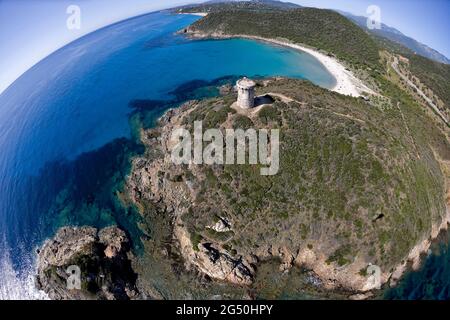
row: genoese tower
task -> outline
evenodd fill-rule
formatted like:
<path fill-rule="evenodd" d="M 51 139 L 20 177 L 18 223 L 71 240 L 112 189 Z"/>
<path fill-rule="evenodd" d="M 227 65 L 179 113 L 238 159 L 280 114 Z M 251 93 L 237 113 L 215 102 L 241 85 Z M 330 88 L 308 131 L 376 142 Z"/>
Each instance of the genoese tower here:
<path fill-rule="evenodd" d="M 245 77 L 237 81 L 236 85 L 238 93 L 238 98 L 237 102 L 238 106 L 244 109 L 246 109 L 253 108 L 255 104 L 255 89 L 256 83 L 252 80 Z"/>

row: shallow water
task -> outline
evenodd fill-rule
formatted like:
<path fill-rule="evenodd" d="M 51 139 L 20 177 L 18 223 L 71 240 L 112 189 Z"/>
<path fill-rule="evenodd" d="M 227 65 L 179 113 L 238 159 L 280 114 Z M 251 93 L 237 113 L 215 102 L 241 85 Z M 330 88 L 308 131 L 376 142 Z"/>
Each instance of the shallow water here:
<path fill-rule="evenodd" d="M 442 231 L 440 239 L 433 244 L 428 256 L 423 262 L 422 266 L 418 271 L 407 273 L 397 287 L 387 290 L 384 294 L 384 299 L 401 300 L 450 300 L 450 252 L 449 248 L 450 238 L 450 233 Z"/>

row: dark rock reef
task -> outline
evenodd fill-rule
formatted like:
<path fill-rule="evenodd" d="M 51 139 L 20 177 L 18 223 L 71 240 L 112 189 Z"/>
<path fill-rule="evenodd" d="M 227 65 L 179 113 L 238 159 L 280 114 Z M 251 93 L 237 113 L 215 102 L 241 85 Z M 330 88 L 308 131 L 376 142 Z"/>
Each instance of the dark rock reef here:
<path fill-rule="evenodd" d="M 114 226 L 100 230 L 90 227 L 64 227 L 57 232 L 54 238 L 46 241 L 38 253 L 38 266 L 36 284 L 38 288 L 46 292 L 51 299 L 58 300 L 68 300 L 72 299 L 83 300 L 97 299 L 102 300 L 126 300 L 136 298 L 138 294 L 135 284 L 137 277 L 132 268 L 129 258 L 129 241 L 125 232 Z M 76 283 L 76 278 L 79 273 L 80 282 Z"/>

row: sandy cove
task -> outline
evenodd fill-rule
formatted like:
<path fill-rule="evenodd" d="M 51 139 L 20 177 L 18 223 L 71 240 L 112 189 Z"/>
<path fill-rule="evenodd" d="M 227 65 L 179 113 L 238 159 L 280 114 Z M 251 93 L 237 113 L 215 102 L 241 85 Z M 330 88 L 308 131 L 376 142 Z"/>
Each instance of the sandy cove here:
<path fill-rule="evenodd" d="M 330 90 L 341 94 L 355 97 L 359 97 L 363 95 L 363 93 L 370 94 L 377 94 L 369 88 L 359 79 L 353 75 L 351 71 L 350 71 L 335 58 L 314 50 L 303 45 L 291 43 L 287 40 L 280 40 L 247 35 L 234 35 L 212 34 L 212 38 L 242 38 L 256 40 L 287 47 L 307 53 L 313 56 L 332 74 L 336 81 L 336 85 L 332 88 Z M 179 13 L 182 14 L 189 14 L 204 17 L 208 15 L 208 13 L 200 12 L 194 13 Z M 202 38 L 209 37 L 209 35 L 205 35 L 194 32 L 191 35 Z"/>
<path fill-rule="evenodd" d="M 298 50 L 303 51 L 313 56 L 322 63 L 329 72 L 333 75 L 336 80 L 336 85 L 331 90 L 341 94 L 356 97 L 360 97 L 363 93 L 372 94 L 376 93 L 366 86 L 363 82 L 353 75 L 351 71 L 348 70 L 336 59 L 314 50 L 303 46 L 282 41 L 273 39 L 259 39 L 262 41 L 267 41 L 278 45 L 285 46 Z"/>
<path fill-rule="evenodd" d="M 336 81 L 336 85 L 332 88 L 330 90 L 341 94 L 356 97 L 360 97 L 366 94 L 377 94 L 369 88 L 349 70 L 334 57 L 324 54 L 306 46 L 292 43 L 287 40 L 280 40 L 240 34 L 238 35 L 225 35 L 221 33 L 205 34 L 189 30 L 188 27 L 188 35 L 194 38 L 208 38 L 221 39 L 240 38 L 260 41 L 286 47 L 308 53 L 314 57 L 332 74 Z"/>

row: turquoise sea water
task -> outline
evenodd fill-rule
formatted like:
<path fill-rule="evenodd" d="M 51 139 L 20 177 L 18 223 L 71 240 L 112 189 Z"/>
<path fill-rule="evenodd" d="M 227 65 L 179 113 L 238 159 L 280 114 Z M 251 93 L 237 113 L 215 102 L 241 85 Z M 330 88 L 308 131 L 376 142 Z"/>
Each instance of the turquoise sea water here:
<path fill-rule="evenodd" d="M 128 172 L 130 157 L 142 151 L 133 129 L 138 116 L 147 126 L 166 109 L 190 98 L 217 94 L 213 87 L 218 84 L 232 82 L 244 75 L 251 77 L 276 75 L 307 79 L 329 89 L 336 81 L 315 58 L 307 54 L 284 48 L 242 39 L 226 40 L 192 41 L 173 33 L 198 19 L 196 16 L 155 13 L 121 22 L 95 32 L 64 47 L 37 64 L 0 95 L 0 298 L 26 298 L 37 297 L 30 277 L 35 247 L 62 225 L 90 225 L 102 227 L 116 222 L 129 232 L 138 251 L 140 233 L 136 222 L 138 218 L 132 209 L 123 208 L 117 195 Z"/>

